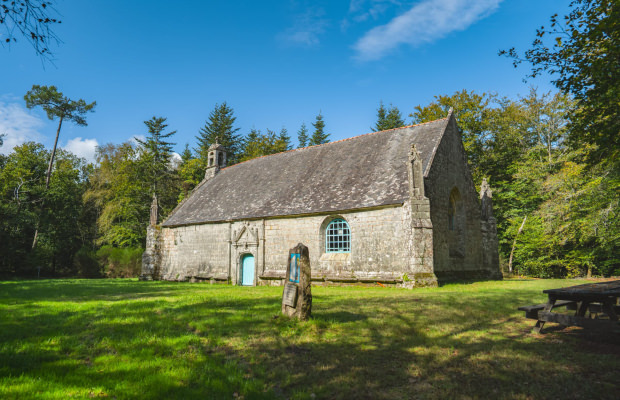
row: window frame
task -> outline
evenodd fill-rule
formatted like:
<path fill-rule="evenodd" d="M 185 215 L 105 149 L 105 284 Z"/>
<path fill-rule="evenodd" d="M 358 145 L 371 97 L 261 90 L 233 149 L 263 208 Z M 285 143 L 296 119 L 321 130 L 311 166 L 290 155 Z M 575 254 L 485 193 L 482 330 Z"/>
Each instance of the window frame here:
<path fill-rule="evenodd" d="M 350 225 L 344 218 L 334 218 L 329 222 L 325 228 L 325 253 L 338 253 L 351 254 L 351 238 L 352 238 Z M 343 229 L 342 234 L 338 233 L 339 229 Z"/>

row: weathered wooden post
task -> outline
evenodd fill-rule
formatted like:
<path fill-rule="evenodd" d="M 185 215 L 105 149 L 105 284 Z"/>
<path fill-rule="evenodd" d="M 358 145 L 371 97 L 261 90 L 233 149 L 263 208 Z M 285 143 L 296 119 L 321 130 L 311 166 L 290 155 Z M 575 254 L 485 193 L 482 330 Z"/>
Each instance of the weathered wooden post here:
<path fill-rule="evenodd" d="M 308 248 L 300 242 L 299 244 L 290 250 L 289 255 L 286 274 L 282 300 L 282 313 L 287 316 L 299 318 L 301 320 L 306 320 L 310 317 L 312 305 L 311 282 L 311 271 Z"/>

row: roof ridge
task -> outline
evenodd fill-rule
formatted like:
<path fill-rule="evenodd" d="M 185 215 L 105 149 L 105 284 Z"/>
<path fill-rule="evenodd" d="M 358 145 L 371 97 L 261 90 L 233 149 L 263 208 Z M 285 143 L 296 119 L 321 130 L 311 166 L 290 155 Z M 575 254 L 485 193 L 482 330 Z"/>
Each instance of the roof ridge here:
<path fill-rule="evenodd" d="M 263 158 L 291 152 L 304 150 L 321 146 L 324 146 L 342 142 L 366 136 L 402 129 L 414 127 L 437 122 L 449 119 L 451 115 L 447 115 L 449 116 L 443 118 L 431 121 L 415 124 L 374 132 L 370 132 L 363 134 L 347 138 L 341 139 L 337 141 L 331 142 L 299 148 L 292 149 L 272 154 L 265 155 L 254 158 L 237 163 L 226 167 L 221 169 L 224 170 L 233 167 L 255 160 Z"/>

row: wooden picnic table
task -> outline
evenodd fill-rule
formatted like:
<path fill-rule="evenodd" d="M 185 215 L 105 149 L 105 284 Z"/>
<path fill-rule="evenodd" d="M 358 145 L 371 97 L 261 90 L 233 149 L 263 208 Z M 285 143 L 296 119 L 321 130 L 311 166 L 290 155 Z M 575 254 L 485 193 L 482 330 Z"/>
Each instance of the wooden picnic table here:
<path fill-rule="evenodd" d="M 595 283 L 591 283 L 564 288 L 542 290 L 548 297 L 547 303 L 520 307 L 518 309 L 526 312 L 526 317 L 537 320 L 533 331 L 540 334 L 545 322 L 554 322 L 566 326 L 579 326 L 585 328 L 601 330 L 612 330 L 620 328 L 619 320 L 620 308 L 620 280 Z M 564 307 L 575 311 L 574 315 L 557 313 L 552 310 Z"/>

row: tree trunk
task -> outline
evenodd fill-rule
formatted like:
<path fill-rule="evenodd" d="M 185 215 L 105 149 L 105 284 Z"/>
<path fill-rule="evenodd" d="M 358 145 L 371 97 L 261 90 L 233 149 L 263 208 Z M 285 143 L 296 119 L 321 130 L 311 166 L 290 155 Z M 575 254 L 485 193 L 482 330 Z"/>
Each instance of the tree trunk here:
<path fill-rule="evenodd" d="M 59 122 L 56 135 L 52 153 L 48 167 L 46 176 L 46 180 L 45 193 L 49 188 L 50 180 L 53 163 L 55 156 L 59 135 L 64 117 L 65 116 L 61 116 Z M 32 250 L 34 250 L 38 241 L 38 237 L 40 218 L 36 225 L 34 237 L 32 245 Z M 41 211 L 44 207 L 44 200 L 41 205 Z"/>
<path fill-rule="evenodd" d="M 52 153 L 48 167 L 47 173 L 46 176 L 46 191 L 48 190 L 49 186 L 49 185 L 53 163 L 55 156 L 59 135 L 64 117 L 65 116 L 61 116 L 59 122 L 56 135 Z"/>
<path fill-rule="evenodd" d="M 512 267 L 513 257 L 516 245 L 517 238 L 518 236 L 522 231 L 527 218 L 527 216 L 525 216 L 519 229 L 518 230 L 517 234 L 515 236 L 512 247 L 509 259 L 508 267 L 509 273 L 513 274 L 512 273 L 513 271 Z"/>

